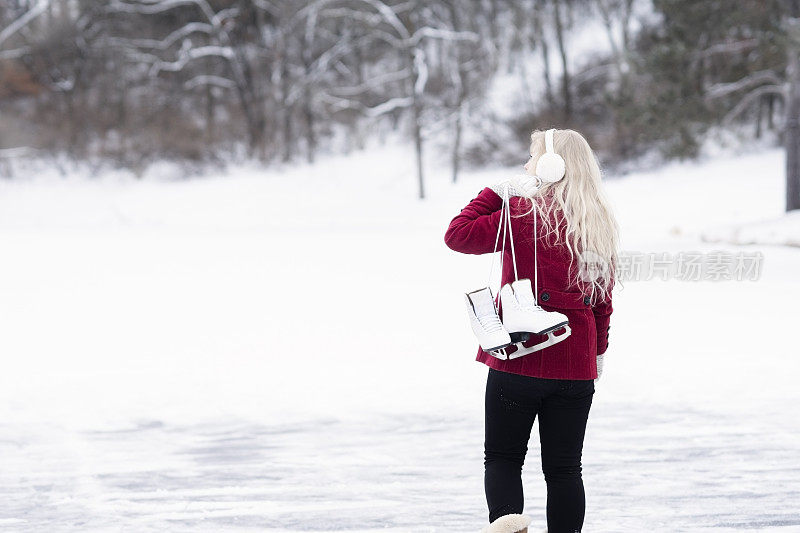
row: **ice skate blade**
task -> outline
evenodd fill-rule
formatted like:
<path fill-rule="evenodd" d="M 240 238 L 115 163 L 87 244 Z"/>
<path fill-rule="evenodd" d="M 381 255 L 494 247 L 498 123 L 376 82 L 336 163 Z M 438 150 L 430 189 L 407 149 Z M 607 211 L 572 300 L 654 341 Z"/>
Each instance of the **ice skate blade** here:
<path fill-rule="evenodd" d="M 512 338 L 512 342 L 507 344 L 502 345 L 492 348 L 483 348 L 481 345 L 481 349 L 486 352 L 489 353 L 495 351 L 500 351 L 514 344 L 513 340 L 513 336 Z"/>
<path fill-rule="evenodd" d="M 566 326 L 568 326 L 568 320 L 560 323 L 550 328 L 545 329 L 540 332 L 534 334 L 540 335 L 544 335 L 558 330 Z"/>
<path fill-rule="evenodd" d="M 510 359 L 508 355 L 505 350 L 506 346 L 507 347 L 512 345 L 510 344 L 498 349 L 490 350 L 483 350 L 498 359 L 502 360 L 506 360 Z"/>
<path fill-rule="evenodd" d="M 511 339 L 513 345 L 520 342 L 525 342 L 530 339 L 530 335 L 545 335 L 551 332 L 559 330 L 568 325 L 568 320 L 559 323 L 553 326 L 537 332 L 535 331 L 527 331 L 509 332 Z"/>
<path fill-rule="evenodd" d="M 488 352 L 498 359 L 506 360 L 513 359 L 527 355 L 536 352 L 565 340 L 571 333 L 570 325 L 563 325 L 558 328 L 552 329 L 546 334 L 548 338 L 544 341 L 529 347 L 525 347 L 522 343 L 516 343 L 517 350 L 509 355 L 504 348 Z M 552 333 L 561 327 L 566 331 L 558 335 Z"/>

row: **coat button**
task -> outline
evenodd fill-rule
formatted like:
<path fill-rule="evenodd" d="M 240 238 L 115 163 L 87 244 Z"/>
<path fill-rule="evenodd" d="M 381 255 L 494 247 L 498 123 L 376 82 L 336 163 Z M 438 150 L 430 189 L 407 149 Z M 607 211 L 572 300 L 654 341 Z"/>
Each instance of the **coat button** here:
<path fill-rule="evenodd" d="M 590 303 L 590 297 L 588 296 L 584 296 L 583 301 L 583 302 L 585 305 L 589 305 Z"/>
<path fill-rule="evenodd" d="M 541 301 L 548 301 L 550 298 L 550 296 L 548 292 L 543 292 L 540 297 Z"/>

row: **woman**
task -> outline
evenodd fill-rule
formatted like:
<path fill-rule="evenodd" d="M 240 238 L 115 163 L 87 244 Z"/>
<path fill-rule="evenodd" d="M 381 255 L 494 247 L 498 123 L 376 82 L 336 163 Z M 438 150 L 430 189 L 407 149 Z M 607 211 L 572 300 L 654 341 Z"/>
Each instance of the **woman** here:
<path fill-rule="evenodd" d="M 600 169 L 595 155 L 582 135 L 572 130 L 552 130 L 552 150 L 563 158 L 559 179 L 542 183 L 535 177 L 538 161 L 546 151 L 544 130 L 531 133 L 530 160 L 524 165 L 525 177 L 508 180 L 482 190 L 451 222 L 445 236 L 446 245 L 457 252 L 476 254 L 492 253 L 495 246 L 504 190 L 510 195 L 511 231 L 507 238 L 500 286 L 515 280 L 511 241 L 513 235 L 519 279 L 536 279 L 535 295 L 543 310 L 560 312 L 568 317 L 571 335 L 556 344 L 518 358 L 503 360 L 478 348 L 477 360 L 489 366 L 485 397 L 484 481 L 490 524 L 482 531 L 490 533 L 526 532 L 531 519 L 523 514 L 522 468 L 534 419 L 538 414 L 542 467 L 547 486 L 547 531 L 551 533 L 580 532 L 584 521 L 585 497 L 581 473 L 581 455 L 588 414 L 606 350 L 612 304 L 611 294 L 618 257 L 618 226 L 602 188 Z M 532 335 L 524 346 L 541 343 L 547 336 Z"/>

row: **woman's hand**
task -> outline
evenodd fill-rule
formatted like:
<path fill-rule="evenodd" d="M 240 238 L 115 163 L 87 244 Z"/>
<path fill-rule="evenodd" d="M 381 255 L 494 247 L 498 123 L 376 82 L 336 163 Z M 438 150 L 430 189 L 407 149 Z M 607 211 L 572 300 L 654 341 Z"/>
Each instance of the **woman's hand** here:
<path fill-rule="evenodd" d="M 596 384 L 600 378 L 602 374 L 603 366 L 603 362 L 604 354 L 599 354 L 601 355 L 597 355 L 596 359 L 597 365 L 597 369 L 598 377 L 594 380 Z"/>
<path fill-rule="evenodd" d="M 535 176 L 525 174 L 521 174 L 492 185 L 490 187 L 498 196 L 503 197 L 503 190 L 508 188 L 508 196 L 534 196 L 541 185 L 541 180 Z"/>

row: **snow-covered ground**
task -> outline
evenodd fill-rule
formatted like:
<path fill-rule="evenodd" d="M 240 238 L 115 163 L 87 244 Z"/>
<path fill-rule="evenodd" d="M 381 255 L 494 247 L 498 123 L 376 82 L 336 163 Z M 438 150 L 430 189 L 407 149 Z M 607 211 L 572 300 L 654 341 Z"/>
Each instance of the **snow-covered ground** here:
<path fill-rule="evenodd" d="M 230 175 L 180 182 L 43 178 L 0 183 L 0 351 L 4 365 L 0 377 L 0 528 L 4 531 L 233 531 L 477 532 L 487 519 L 483 489 L 483 397 L 487 368 L 474 360 L 476 348 L 459 295 L 486 282 L 491 258 L 459 255 L 443 246 L 448 221 L 485 186 L 520 169 L 469 173 L 453 187 L 446 169 L 429 165 L 427 201 L 416 201 L 412 154 L 407 148 L 388 148 L 269 172 L 245 167 Z M 622 226 L 624 250 L 637 253 L 726 252 L 762 253 L 760 278 L 746 281 L 629 281 L 616 289 L 611 343 L 590 416 L 583 461 L 587 498 L 586 531 L 800 531 L 800 451 L 798 314 L 800 248 L 707 242 L 737 226 L 755 232 L 768 220 L 797 241 L 796 221 L 783 215 L 782 153 L 768 151 L 608 179 L 607 186 Z M 538 530 L 544 526 L 544 489 L 535 430 L 525 470 L 526 508 Z"/>

